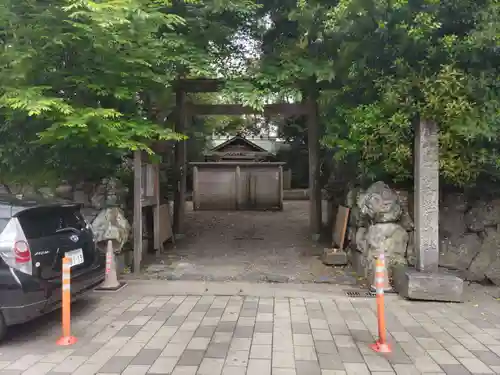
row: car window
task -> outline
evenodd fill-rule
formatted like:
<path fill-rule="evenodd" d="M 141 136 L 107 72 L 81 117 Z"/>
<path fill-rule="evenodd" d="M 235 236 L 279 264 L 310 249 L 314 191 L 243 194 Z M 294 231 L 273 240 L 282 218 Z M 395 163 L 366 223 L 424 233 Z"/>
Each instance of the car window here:
<path fill-rule="evenodd" d="M 79 212 L 72 208 L 41 208 L 27 211 L 20 215 L 19 219 L 24 232 L 27 239 L 31 239 L 45 237 L 55 235 L 59 230 L 67 228 L 74 228 L 80 230 L 85 229 L 85 223 L 79 214 Z"/>
<path fill-rule="evenodd" d="M 5 205 L 0 204 L 0 218 L 6 219 L 4 218 L 10 218 L 12 213 L 12 209 L 11 206 Z"/>
<path fill-rule="evenodd" d="M 83 217 L 79 211 L 80 210 L 68 209 L 64 211 L 63 218 L 64 225 L 67 227 L 71 227 L 80 230 L 84 229 L 86 227 L 86 223 Z"/>
<path fill-rule="evenodd" d="M 10 219 L 8 219 L 0 218 L 0 234 L 6 226 Z"/>

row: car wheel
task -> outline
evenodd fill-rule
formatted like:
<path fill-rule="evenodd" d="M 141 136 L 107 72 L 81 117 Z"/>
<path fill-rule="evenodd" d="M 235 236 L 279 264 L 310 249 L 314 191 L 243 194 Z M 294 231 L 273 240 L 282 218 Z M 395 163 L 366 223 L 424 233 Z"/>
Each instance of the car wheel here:
<path fill-rule="evenodd" d="M 5 320 L 3 314 L 3 313 L 0 312 L 0 343 L 5 338 L 7 331 L 8 328 L 5 322 Z"/>

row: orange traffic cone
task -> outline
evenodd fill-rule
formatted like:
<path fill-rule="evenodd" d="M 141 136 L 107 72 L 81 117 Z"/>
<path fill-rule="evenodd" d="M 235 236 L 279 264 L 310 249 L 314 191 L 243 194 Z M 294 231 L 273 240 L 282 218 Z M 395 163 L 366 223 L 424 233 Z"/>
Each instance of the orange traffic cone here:
<path fill-rule="evenodd" d="M 107 243 L 106 262 L 106 270 L 105 279 L 103 283 L 99 287 L 94 290 L 99 291 L 117 291 L 128 285 L 124 282 L 119 282 L 117 277 L 115 256 L 114 254 L 112 242 L 110 239 Z"/>

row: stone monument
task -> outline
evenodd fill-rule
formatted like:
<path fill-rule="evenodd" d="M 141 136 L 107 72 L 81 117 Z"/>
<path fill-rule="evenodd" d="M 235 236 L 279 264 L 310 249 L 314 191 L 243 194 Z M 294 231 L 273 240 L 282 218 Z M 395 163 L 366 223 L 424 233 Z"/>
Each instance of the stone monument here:
<path fill-rule="evenodd" d="M 400 265 L 395 267 L 393 271 L 393 280 L 395 288 L 401 296 L 411 299 L 441 301 L 462 302 L 463 280 L 452 274 L 439 271 L 439 154 L 438 127 L 436 122 L 421 120 L 415 130 L 414 171 L 414 187 L 415 249 L 417 260 L 415 269 Z"/>

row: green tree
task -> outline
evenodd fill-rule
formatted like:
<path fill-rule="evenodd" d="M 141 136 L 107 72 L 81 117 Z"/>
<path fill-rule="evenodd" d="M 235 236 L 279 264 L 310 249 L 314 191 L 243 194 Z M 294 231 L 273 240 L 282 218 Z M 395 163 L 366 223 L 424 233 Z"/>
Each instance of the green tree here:
<path fill-rule="evenodd" d="M 166 0 L 112 0 L 97 2 L 87 0 L 19 1 L 5 0 L 0 9 L 0 156 L 0 176 L 22 176 L 75 175 L 93 165 L 96 176 L 111 171 L 128 151 L 136 149 L 149 150 L 150 140 L 177 139 L 182 136 L 172 131 L 173 82 L 180 77 L 224 77 L 234 79 L 220 95 L 258 108 L 270 100 L 300 100 L 305 91 L 323 89 L 319 100 L 325 147 L 334 151 L 325 153 L 325 162 L 334 157 L 350 166 L 357 164 L 360 174 L 368 177 L 411 181 L 413 122 L 420 118 L 435 121 L 440 125 L 441 172 L 446 182 L 456 185 L 472 184 L 478 177 L 497 178 L 499 164 L 499 44 L 499 0 L 470 1 L 466 0 L 338 0 L 274 0 L 270 1 L 224 0 L 170 2 Z M 305 139 L 304 124 L 294 118 L 282 133 L 302 144 Z M 210 133 L 219 126 L 209 119 L 196 125 L 195 134 Z M 249 56 L 245 44 L 261 39 L 261 57 Z M 241 125 L 237 123 L 223 121 L 230 129 Z"/>
<path fill-rule="evenodd" d="M 324 146 L 331 149 L 339 163 L 351 166 L 357 163 L 359 174 L 370 179 L 382 178 L 409 183 L 412 178 L 412 160 L 413 122 L 422 119 L 434 121 L 440 126 L 441 173 L 446 183 L 457 185 L 472 184 L 482 174 L 497 179 L 499 162 L 499 57 L 499 2 L 495 0 L 472 2 L 464 0 L 445 0 L 393 1 L 355 0 L 325 1 L 265 1 L 262 12 L 273 21 L 264 36 L 264 56 L 258 78 L 272 87 L 296 88 L 297 81 L 307 82 L 310 88 L 323 81 L 320 99 L 320 113 L 324 130 Z"/>
<path fill-rule="evenodd" d="M 412 142 L 414 121 L 427 120 L 436 122 L 440 128 L 441 175 L 446 183 L 457 185 L 471 185 L 483 172 L 494 178 L 498 178 L 498 167 L 500 104 L 498 32 L 499 8 L 498 1 L 469 2 L 460 0 L 407 2 L 408 1 L 384 2 L 347 0 L 330 9 L 324 31 L 329 38 L 340 38 L 337 59 L 342 88 L 332 91 L 327 103 L 336 105 L 329 122 L 326 144 L 339 149 L 338 158 L 353 153 L 358 154 L 362 173 L 372 178 L 383 176 L 402 181 L 412 180 Z"/>
<path fill-rule="evenodd" d="M 164 0 L 110 0 L 106 1 L 74 0 L 39 1 L 29 0 L 5 0 L 0 8 L 0 132 L 0 176 L 5 179 L 37 179 L 82 177 L 90 166 L 94 177 L 106 175 L 116 169 L 122 157 L 131 150 L 140 149 L 150 152 L 150 141 L 177 139 L 184 136 L 173 132 L 172 116 L 166 116 L 173 106 L 173 82 L 180 77 L 211 76 L 216 74 L 225 58 L 236 51 L 230 37 L 245 25 L 244 18 L 256 6 L 247 0 L 200 2 L 194 1 L 172 2 Z"/>

